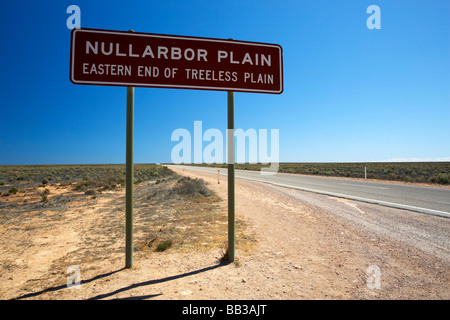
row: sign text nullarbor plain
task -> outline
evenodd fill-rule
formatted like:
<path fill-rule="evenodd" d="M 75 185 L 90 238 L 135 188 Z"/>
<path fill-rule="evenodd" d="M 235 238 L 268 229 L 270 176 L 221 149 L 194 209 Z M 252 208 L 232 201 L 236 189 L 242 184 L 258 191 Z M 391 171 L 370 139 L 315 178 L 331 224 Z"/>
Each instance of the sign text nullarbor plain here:
<path fill-rule="evenodd" d="M 100 49 L 98 40 L 93 43 L 86 41 L 86 54 L 104 55 L 107 56 L 114 55 L 118 57 L 129 57 L 142 58 L 179 60 L 193 61 L 192 60 L 208 62 L 208 51 L 205 49 L 197 49 L 187 48 L 183 50 L 177 47 L 173 47 L 169 48 L 164 46 L 157 46 L 156 50 L 157 54 L 155 55 L 151 45 L 147 45 L 142 53 L 133 53 L 133 44 L 128 44 L 128 51 L 122 51 L 120 47 L 120 43 L 109 43 L 101 42 Z M 239 53 L 244 57 L 237 58 L 233 51 L 229 52 L 222 50 L 218 50 L 214 56 L 217 60 L 218 63 L 228 62 L 234 64 L 264 65 L 271 66 L 271 55 L 266 56 L 264 53 L 256 53 L 252 56 L 249 52 L 243 52 Z"/>
<path fill-rule="evenodd" d="M 157 87 L 271 93 L 281 93 L 283 89 L 282 50 L 280 45 L 229 40 L 151 34 L 132 32 L 115 31 L 88 29 L 73 29 L 71 41 L 71 59 L 70 78 L 73 83 L 78 84 Z"/>

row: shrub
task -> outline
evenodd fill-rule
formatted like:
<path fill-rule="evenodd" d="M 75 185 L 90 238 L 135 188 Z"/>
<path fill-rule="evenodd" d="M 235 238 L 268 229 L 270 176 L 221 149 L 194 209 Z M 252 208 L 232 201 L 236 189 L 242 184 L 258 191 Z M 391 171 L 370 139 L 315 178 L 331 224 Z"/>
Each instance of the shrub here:
<path fill-rule="evenodd" d="M 3 181 L 0 181 L 0 185 L 5 185 L 5 181 L 1 180 Z"/>
<path fill-rule="evenodd" d="M 172 246 L 172 241 L 170 240 L 166 241 L 165 241 L 159 244 L 158 245 L 156 249 L 157 252 L 161 252 L 164 251 Z"/>
<path fill-rule="evenodd" d="M 18 191 L 18 189 L 14 187 L 10 189 L 9 188 L 9 193 L 12 194 L 16 194 Z"/>
<path fill-rule="evenodd" d="M 221 257 L 219 259 L 219 263 L 228 263 L 229 261 L 229 257 L 228 248 L 229 247 L 225 246 L 221 248 Z"/>
<path fill-rule="evenodd" d="M 206 189 L 205 183 L 203 179 L 193 179 L 182 177 L 182 178 L 178 180 L 176 186 L 175 184 L 174 191 L 177 193 L 181 195 L 197 195 L 199 194 L 207 197 L 211 195 L 211 191 L 207 188 Z"/>
<path fill-rule="evenodd" d="M 78 191 L 82 191 L 80 190 L 85 189 L 85 187 L 88 187 L 92 184 L 87 180 L 84 181 L 76 184 L 78 185 L 75 186 L 75 190 Z"/>
<path fill-rule="evenodd" d="M 450 181 L 450 177 L 449 175 L 444 173 L 439 173 L 441 174 L 433 175 L 430 179 L 430 181 L 434 183 L 443 184 L 448 184 Z"/>
<path fill-rule="evenodd" d="M 389 179 L 392 180 L 397 180 L 398 179 L 398 175 L 394 173 L 390 173 L 389 175 Z"/>
<path fill-rule="evenodd" d="M 448 184 L 450 180 L 450 176 L 447 174 L 439 174 L 437 179 L 438 183 L 443 184 Z"/>

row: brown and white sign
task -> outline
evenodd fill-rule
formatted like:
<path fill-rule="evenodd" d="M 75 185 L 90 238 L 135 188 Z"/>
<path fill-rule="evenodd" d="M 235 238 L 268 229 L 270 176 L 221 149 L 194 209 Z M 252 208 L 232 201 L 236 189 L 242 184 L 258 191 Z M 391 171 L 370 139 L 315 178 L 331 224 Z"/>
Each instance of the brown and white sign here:
<path fill-rule="evenodd" d="M 252 42 L 142 33 L 89 29 L 73 29 L 71 36 L 71 49 L 70 80 L 75 84 L 150 87 L 211 90 L 235 91 L 280 94 L 283 90 L 282 48 L 278 45 Z"/>

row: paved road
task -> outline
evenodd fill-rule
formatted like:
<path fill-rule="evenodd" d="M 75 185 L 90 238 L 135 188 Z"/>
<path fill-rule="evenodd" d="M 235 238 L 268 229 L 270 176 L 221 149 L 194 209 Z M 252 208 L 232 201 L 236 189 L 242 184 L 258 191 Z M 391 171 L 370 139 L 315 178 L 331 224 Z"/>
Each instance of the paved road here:
<path fill-rule="evenodd" d="M 450 218 L 450 189 L 418 186 L 401 184 L 373 182 L 367 181 L 332 178 L 300 175 L 279 173 L 271 175 L 263 175 L 259 172 L 242 170 L 236 170 L 235 173 L 236 178 L 258 181 L 291 188 L 361 201 L 414 211 L 423 213 L 436 215 Z M 213 168 L 190 166 L 179 166 L 203 172 L 208 172 L 217 174 L 217 168 Z M 221 176 L 227 176 L 227 169 L 221 167 L 220 172 Z"/>

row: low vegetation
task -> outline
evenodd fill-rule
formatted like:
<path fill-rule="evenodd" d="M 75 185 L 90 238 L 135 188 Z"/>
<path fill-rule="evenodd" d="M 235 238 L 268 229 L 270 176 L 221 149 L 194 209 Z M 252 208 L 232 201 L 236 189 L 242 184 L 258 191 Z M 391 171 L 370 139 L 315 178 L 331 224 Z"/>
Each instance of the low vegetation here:
<path fill-rule="evenodd" d="M 109 165 L 26 165 L 8 166 L 4 165 L 0 166 L 0 192 L 12 187 L 16 189 L 43 186 L 57 183 L 62 186 L 66 185 L 76 184 L 75 189 L 77 191 L 84 192 L 88 191 L 87 194 L 94 194 L 90 190 L 94 190 L 99 192 L 125 186 L 125 165 L 119 164 L 113 164 Z M 167 167 L 153 164 L 135 164 L 134 168 L 135 174 L 135 184 L 145 181 L 161 179 L 172 173 Z M 10 193 L 18 192 L 14 190 Z"/>
<path fill-rule="evenodd" d="M 365 178 L 364 168 L 366 167 L 367 171 L 367 179 L 373 179 L 411 182 L 440 184 L 445 185 L 450 184 L 450 162 L 381 162 L 377 163 L 373 162 L 367 163 L 280 163 L 278 172 L 283 173 L 287 173 L 313 175 L 341 177 L 360 178 Z M 234 168 L 242 170 L 255 170 L 259 171 L 262 167 L 267 167 L 267 165 L 259 164 L 236 164 Z M 202 166 L 217 166 L 226 168 L 227 164 L 202 164 Z"/>
<path fill-rule="evenodd" d="M 226 212 L 220 204 L 222 200 L 209 189 L 204 180 L 179 176 L 165 166 L 150 164 L 135 164 L 134 208 L 135 250 L 142 252 L 162 252 L 171 248 L 193 250 L 222 247 L 227 238 L 227 227 Z M 35 166 L 25 165 L 23 166 L 0 166 L 0 181 L 5 181 L 0 187 L 0 224 L 17 219 L 19 225 L 22 217 L 41 215 L 45 211 L 59 212 L 58 219 L 62 219 L 72 206 L 77 206 L 84 212 L 83 206 L 94 207 L 98 199 L 113 201 L 104 210 L 111 211 L 111 216 L 105 220 L 110 225 L 107 229 L 111 238 L 123 238 L 125 173 L 125 165 L 39 165 Z M 246 225 L 238 219 L 237 224 L 237 233 L 242 235 Z M 90 234 L 101 234 L 97 229 Z M 249 237 L 243 236 L 245 242 Z"/>
<path fill-rule="evenodd" d="M 0 281 L 11 283 L 12 277 L 28 279 L 23 283 L 15 282 L 19 286 L 16 296 L 44 297 L 46 293 L 56 298 L 60 291 L 46 292 L 47 288 L 65 287 L 67 279 L 66 269 L 73 264 L 79 266 L 85 275 L 100 273 L 104 265 L 124 261 L 125 251 L 125 165 L 81 165 L 77 166 L 0 166 L 0 181 L 5 181 L 0 187 L 0 226 L 3 230 L 0 251 Z M 133 240 L 136 265 L 150 255 L 165 255 L 177 252 L 210 252 L 215 256 L 227 241 L 227 217 L 226 202 L 212 191 L 204 180 L 181 177 L 163 165 L 135 165 Z M 238 217 L 236 221 L 236 242 L 242 254 L 251 250 L 256 240 L 246 233 L 246 223 Z"/>

